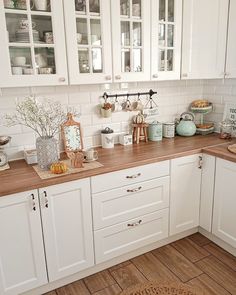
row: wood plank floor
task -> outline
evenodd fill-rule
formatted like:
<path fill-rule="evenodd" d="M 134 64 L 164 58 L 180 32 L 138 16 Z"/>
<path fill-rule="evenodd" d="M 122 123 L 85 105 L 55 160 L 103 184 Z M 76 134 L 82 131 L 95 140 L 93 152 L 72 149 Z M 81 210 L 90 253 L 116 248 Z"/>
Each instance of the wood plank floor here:
<path fill-rule="evenodd" d="M 202 235 L 198 233 L 140 256 L 83 279 L 46 294 L 49 295 L 118 295 L 123 290 L 133 285 L 152 280 L 180 282 L 202 288 L 206 295 L 236 295 L 236 258 L 213 243 Z"/>

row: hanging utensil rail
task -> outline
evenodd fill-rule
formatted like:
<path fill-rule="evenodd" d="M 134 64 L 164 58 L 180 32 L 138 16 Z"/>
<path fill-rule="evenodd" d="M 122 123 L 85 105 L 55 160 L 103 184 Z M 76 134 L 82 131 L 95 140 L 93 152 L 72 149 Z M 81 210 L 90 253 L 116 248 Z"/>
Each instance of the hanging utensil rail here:
<path fill-rule="evenodd" d="M 150 98 L 155 94 L 157 94 L 157 92 L 156 92 L 151 89 L 150 88 L 149 92 L 139 92 L 135 93 L 119 94 L 114 94 L 110 95 L 105 92 L 104 91 L 103 97 L 106 101 L 109 98 L 114 98 L 127 96 L 128 97 L 133 96 L 148 95 L 150 96 Z"/>

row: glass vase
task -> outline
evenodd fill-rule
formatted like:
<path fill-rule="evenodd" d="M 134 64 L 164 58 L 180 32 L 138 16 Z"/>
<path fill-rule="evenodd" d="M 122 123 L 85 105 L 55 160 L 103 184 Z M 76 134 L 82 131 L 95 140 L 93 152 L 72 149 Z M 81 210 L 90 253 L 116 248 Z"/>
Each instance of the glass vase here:
<path fill-rule="evenodd" d="M 51 164 L 58 161 L 59 160 L 58 153 L 58 143 L 56 139 L 52 137 L 38 137 L 36 140 L 36 146 L 38 163 L 39 167 L 43 170 L 47 170 L 49 169 Z"/>

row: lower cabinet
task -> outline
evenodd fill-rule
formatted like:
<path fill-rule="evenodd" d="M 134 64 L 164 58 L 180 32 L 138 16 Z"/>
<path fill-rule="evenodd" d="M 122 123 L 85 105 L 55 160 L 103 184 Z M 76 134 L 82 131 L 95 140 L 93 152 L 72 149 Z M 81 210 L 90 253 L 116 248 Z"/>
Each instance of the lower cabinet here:
<path fill-rule="evenodd" d="M 231 162 L 221 159 L 217 158 L 216 165 L 216 169 L 215 192 L 214 199 L 213 222 L 213 227 L 212 231 L 214 235 L 215 235 L 232 246 L 236 248 L 236 216 L 235 212 L 236 206 L 236 163 Z"/>
<path fill-rule="evenodd" d="M 199 225 L 199 213 L 200 199 L 201 177 L 201 169 L 200 165 L 201 155 L 199 154 L 178 158 L 171 161 L 171 175 L 170 198 L 170 235 L 177 234 L 195 227 Z"/>
<path fill-rule="evenodd" d="M 53 281 L 75 273 L 94 265 L 93 238 L 92 226 L 91 205 L 90 182 L 88 178 L 77 181 L 70 182 L 41 189 L 39 192 L 41 207 L 43 229 L 49 281 Z"/>
<path fill-rule="evenodd" d="M 100 263 L 142 247 L 168 237 L 168 228 L 169 208 L 135 218 L 94 232 L 95 244 L 95 251 L 96 263 Z"/>
<path fill-rule="evenodd" d="M 44 252 L 43 239 L 41 225 L 40 211 L 37 191 L 35 190 L 16 194 L 0 198 L 0 281 L 0 294 L 12 295 L 19 294 L 26 291 L 40 286 L 47 283 L 47 276 Z"/>

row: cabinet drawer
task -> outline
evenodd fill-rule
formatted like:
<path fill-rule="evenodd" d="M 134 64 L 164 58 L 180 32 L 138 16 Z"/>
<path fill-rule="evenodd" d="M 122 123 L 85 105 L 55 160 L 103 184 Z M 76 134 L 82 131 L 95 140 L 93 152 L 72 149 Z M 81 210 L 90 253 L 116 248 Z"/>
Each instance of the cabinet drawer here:
<path fill-rule="evenodd" d="M 91 179 L 92 193 L 96 193 L 104 191 L 111 189 L 128 185 L 160 177 L 169 175 L 169 161 L 164 161 L 158 163 L 150 164 L 122 170 L 115 172 L 100 175 L 92 177 Z"/>
<path fill-rule="evenodd" d="M 131 185 L 100 193 L 96 194 L 93 194 L 93 214 L 94 226 L 95 230 L 116 224 L 141 215 L 146 214 L 162 209 L 169 207 L 169 176 L 165 176 L 167 177 L 163 177 Z"/>
<path fill-rule="evenodd" d="M 127 221 L 104 229 L 99 230 L 94 232 L 95 242 L 95 251 L 96 263 L 100 263 L 147 245 L 162 239 L 168 237 L 168 219 L 169 209 L 164 209 L 162 210 L 133 219 Z"/>

